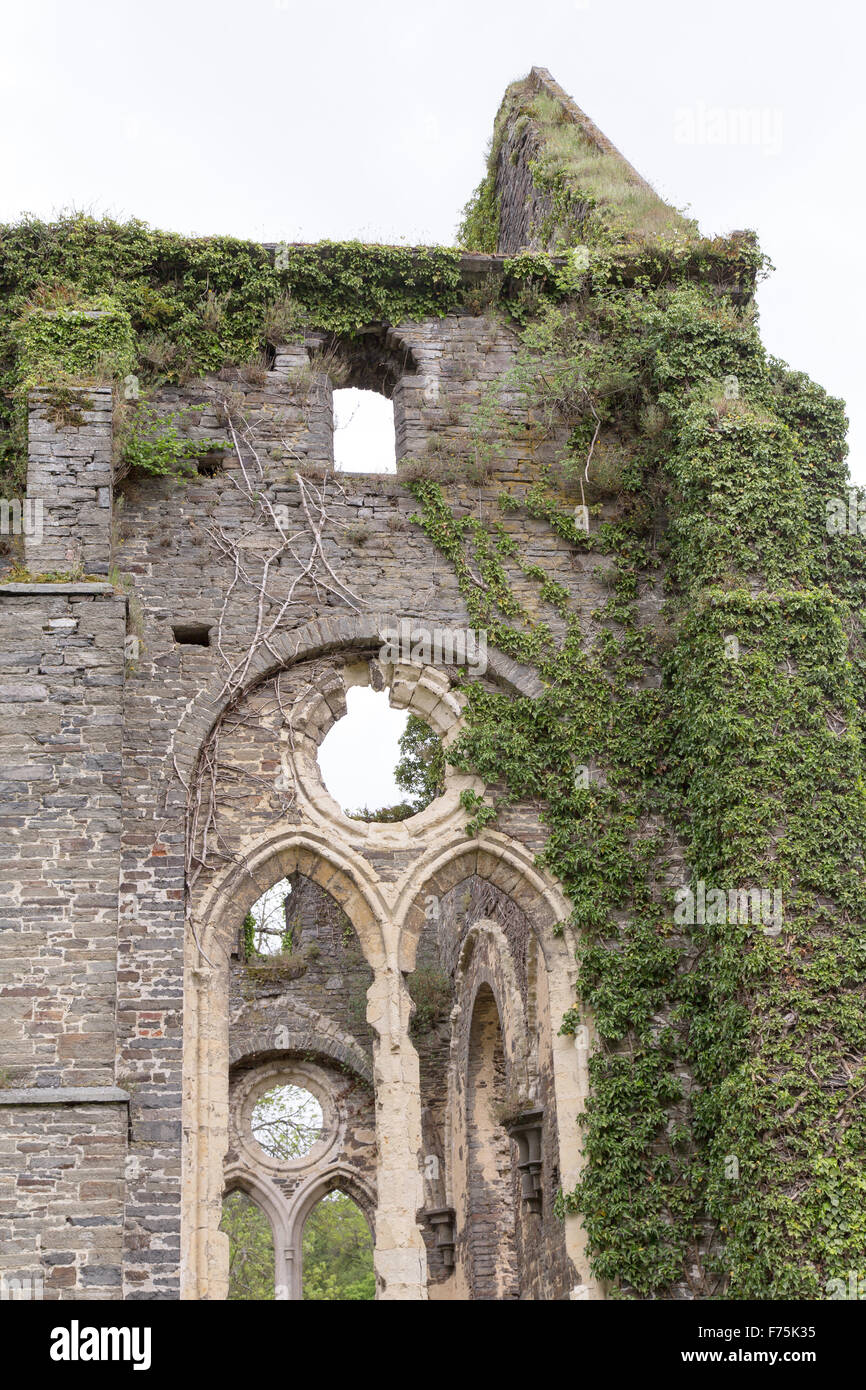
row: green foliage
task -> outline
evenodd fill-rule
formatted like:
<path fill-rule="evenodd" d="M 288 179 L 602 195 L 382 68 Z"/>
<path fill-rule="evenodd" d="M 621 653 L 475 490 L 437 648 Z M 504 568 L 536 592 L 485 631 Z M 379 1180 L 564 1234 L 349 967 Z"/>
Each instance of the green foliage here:
<path fill-rule="evenodd" d="M 228 1300 L 233 1301 L 273 1301 L 275 1296 L 275 1262 L 273 1240 L 269 1220 L 259 1206 L 244 1192 L 235 1189 L 224 1198 L 220 1230 L 229 1237 L 229 1285 Z"/>
<path fill-rule="evenodd" d="M 453 991 L 450 975 L 433 965 L 420 965 L 407 978 L 407 987 L 415 1006 L 411 1021 L 411 1032 L 416 1035 L 428 1033 L 448 1017 L 453 1003 Z"/>
<path fill-rule="evenodd" d="M 132 370 L 135 360 L 135 346 L 129 315 L 107 295 L 73 304 L 61 303 L 52 308 L 31 304 L 12 328 L 18 347 L 22 390 L 66 375 L 80 380 L 101 376 L 121 377 Z"/>
<path fill-rule="evenodd" d="M 457 244 L 469 251 L 491 254 L 497 253 L 500 221 L 500 201 L 495 190 L 495 163 L 493 159 L 491 146 L 488 156 L 488 165 L 485 175 L 462 210 L 461 221 L 457 231 Z"/>
<path fill-rule="evenodd" d="M 35 381 L 58 376 L 116 379 L 134 370 L 146 385 L 183 381 L 257 358 L 269 341 L 296 337 L 313 327 L 350 335 L 371 324 L 446 314 L 460 299 L 459 253 L 449 248 L 414 248 L 338 243 L 279 248 L 276 254 L 262 245 L 226 237 L 190 238 L 152 229 L 139 221 L 118 222 L 71 213 L 51 223 L 32 218 L 0 228 L 0 472 L 21 486 L 26 440 L 22 402 L 24 389 Z M 99 318 L 88 318 L 84 311 L 101 310 Z"/>
<path fill-rule="evenodd" d="M 409 794 L 417 811 L 422 810 L 444 791 L 445 760 L 441 739 L 422 718 L 410 713 L 399 741 L 400 755 L 394 774 L 396 784 Z"/>
<path fill-rule="evenodd" d="M 257 954 L 256 942 L 257 922 L 252 912 L 248 912 L 243 921 L 242 926 L 243 957 L 246 962 Z"/>
<path fill-rule="evenodd" d="M 495 801 L 464 792 L 470 834 L 495 821 L 500 807 L 516 799 L 537 804 L 548 836 L 538 861 L 556 875 L 573 905 L 571 924 L 579 933 L 580 996 L 561 1026 L 573 1034 L 591 1018 L 600 1042 L 590 1058 L 591 1094 L 584 1117 L 586 1169 L 575 1191 L 560 1195 L 560 1211 L 581 1214 L 595 1273 L 624 1297 L 669 1295 L 673 1286 L 703 1297 L 821 1298 L 829 1281 L 863 1269 L 866 1052 L 866 886 L 863 746 L 865 569 L 861 537 L 827 538 L 824 501 L 845 491 L 844 411 L 806 378 L 767 358 L 735 281 L 759 268 L 759 253 L 740 243 L 741 266 L 724 296 L 701 251 L 645 258 L 640 273 L 594 258 L 587 288 L 559 303 L 547 293 L 526 328 L 518 377 L 536 419 L 572 427 L 560 475 L 542 477 L 522 496 L 499 494 L 503 512 L 526 511 L 579 551 L 593 550 L 612 562 L 610 599 L 594 616 L 598 636 L 588 643 L 566 594 L 521 558 L 519 544 L 454 511 L 443 488 L 430 480 L 410 484 L 420 507 L 414 518 L 453 565 L 473 623 L 487 628 L 488 641 L 537 669 L 543 692 L 532 700 L 469 684 L 466 729 L 448 759 L 498 789 Z M 683 924 L 674 914 L 671 842 L 658 833 L 663 823 L 680 841 L 693 882 L 782 893 L 785 925 L 776 936 L 747 921 Z M 574 524 L 560 492 L 562 478 L 594 478 L 594 442 L 620 451 L 615 515 L 586 534 Z M 568 625 L 558 644 L 544 624 L 530 621 L 510 593 L 504 559 L 538 582 Z M 663 559 L 669 596 L 664 620 L 641 613 L 638 599 L 660 579 Z"/>
<path fill-rule="evenodd" d="M 338 1190 L 324 1198 L 312 1211 L 305 1224 L 303 1239 L 303 1299 L 313 1301 L 372 1301 L 375 1297 L 375 1276 L 373 1266 L 373 1244 L 369 1228 L 361 1210 L 353 1200 Z"/>
<path fill-rule="evenodd" d="M 401 821 L 420 812 L 444 791 L 445 759 L 440 737 L 424 721 L 414 714 L 410 714 L 399 740 L 400 755 L 394 773 L 395 781 L 400 788 L 409 794 L 407 798 L 392 806 L 371 810 L 367 807 L 350 813 L 350 818 L 367 822 L 392 823 Z"/>
<path fill-rule="evenodd" d="M 253 1109 L 251 1120 L 252 1135 L 263 1150 L 272 1157 L 286 1161 L 305 1155 L 320 1138 L 322 1131 L 322 1112 L 320 1104 L 310 1092 L 292 1084 L 280 1084 L 259 1097 Z"/>
<path fill-rule="evenodd" d="M 398 823 L 417 813 L 415 803 L 405 800 L 391 806 L 372 809 L 366 806 L 347 813 L 349 818 L 368 823 Z"/>
<path fill-rule="evenodd" d="M 307 311 L 309 325 L 349 335 L 375 322 L 397 323 L 405 319 L 415 320 L 447 313 L 456 304 L 460 285 L 459 252 L 443 247 L 418 248 L 379 246 L 366 244 L 321 242 L 314 246 L 288 247 L 279 256 L 280 285 Z"/>
<path fill-rule="evenodd" d="M 303 1236 L 303 1299 L 314 1301 L 372 1301 L 376 1297 L 372 1239 L 366 1220 L 355 1202 L 340 1192 L 334 1192 L 317 1204 L 306 1221 Z M 268 1218 L 255 1202 L 242 1191 L 233 1191 L 224 1199 L 221 1229 L 230 1238 L 229 1301 L 272 1301 L 275 1296 L 275 1265 L 273 1239 Z"/>
<path fill-rule="evenodd" d="M 185 407 L 170 413 L 157 412 L 145 403 L 140 403 L 136 409 L 122 437 L 121 456 L 128 469 L 135 469 L 157 476 L 190 477 L 196 474 L 196 460 L 228 447 L 224 442 L 207 439 L 195 439 L 179 430 L 187 418 L 200 414 L 196 407 Z"/>

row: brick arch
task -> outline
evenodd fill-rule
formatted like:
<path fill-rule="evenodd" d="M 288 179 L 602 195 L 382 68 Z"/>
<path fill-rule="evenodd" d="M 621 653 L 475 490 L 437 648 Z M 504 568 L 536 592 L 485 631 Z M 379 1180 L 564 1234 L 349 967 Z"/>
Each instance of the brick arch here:
<path fill-rule="evenodd" d="M 541 947 L 548 968 L 565 964 L 569 955 L 565 940 L 553 935 L 553 928 L 568 916 L 569 904 L 553 880 L 541 874 L 528 851 L 516 842 L 496 832 L 485 832 L 475 838 L 456 837 L 445 847 L 439 846 L 414 864 L 410 883 L 406 884 L 395 908 L 395 916 L 400 926 L 400 968 L 405 972 L 413 971 L 421 934 L 428 919 L 426 909 L 430 897 L 440 898 L 472 873 L 494 884 L 523 910 Z"/>
<path fill-rule="evenodd" d="M 225 678 L 221 673 L 214 676 L 192 703 L 175 733 L 170 752 L 170 764 L 188 787 L 192 783 L 205 746 L 216 725 L 227 711 L 243 701 L 255 688 L 284 669 L 335 652 L 359 648 L 379 648 L 385 640 L 384 633 L 397 629 L 405 614 L 361 613 L 344 612 L 334 616 L 324 617 L 292 630 L 280 632 L 261 645 L 251 661 L 242 687 L 234 692 L 223 693 Z M 487 676 L 514 694 L 537 696 L 544 688 L 534 672 L 495 650 L 488 652 Z"/>
<path fill-rule="evenodd" d="M 372 1085 L 374 1077 L 371 1064 L 359 1045 L 350 1035 L 343 1033 L 336 1037 L 311 1022 L 303 1027 L 291 1027 L 281 1023 L 266 1027 L 246 1036 L 243 1044 L 229 1048 L 229 1064 L 233 1069 L 243 1063 L 314 1054 L 317 1059 L 336 1064 Z M 279 1003 L 280 995 L 272 1002 Z"/>
<path fill-rule="evenodd" d="M 390 399 L 397 395 L 403 378 L 416 376 L 418 372 L 418 360 L 410 343 L 397 332 L 393 325 L 382 324 L 361 334 L 352 336 L 330 332 L 321 335 L 321 351 L 327 358 L 333 355 L 342 369 L 338 379 L 345 386 L 375 391 Z"/>

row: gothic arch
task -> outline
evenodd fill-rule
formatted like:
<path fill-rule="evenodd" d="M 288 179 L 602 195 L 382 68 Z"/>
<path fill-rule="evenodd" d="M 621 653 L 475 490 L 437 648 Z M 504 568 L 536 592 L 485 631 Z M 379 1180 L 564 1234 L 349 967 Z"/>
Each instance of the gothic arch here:
<path fill-rule="evenodd" d="M 214 964 L 214 957 L 227 958 L 237 925 L 267 886 L 297 871 L 316 883 L 338 902 L 352 922 L 368 962 L 371 966 L 384 960 L 382 924 L 387 915 L 387 907 L 377 887 L 375 876 L 366 860 L 347 847 L 337 848 L 333 841 L 307 828 L 301 830 L 294 827 L 276 834 L 246 852 L 241 862 L 230 865 L 208 889 L 199 908 L 194 910 L 203 955 Z"/>
<path fill-rule="evenodd" d="M 577 1049 L 574 1038 L 559 1033 L 559 1022 L 575 1002 L 576 970 L 573 935 L 567 926 L 560 935 L 553 931 L 569 917 L 570 905 L 555 882 L 538 870 L 528 849 L 498 832 L 485 831 L 471 841 L 464 836 L 433 848 L 415 865 L 395 904 L 395 915 L 400 928 L 400 966 L 405 975 L 414 971 L 419 939 L 427 921 L 426 908 L 430 896 L 439 898 L 472 873 L 491 882 L 521 907 L 530 923 L 538 959 L 529 961 L 527 1011 L 506 982 L 508 950 L 496 924 L 485 924 L 490 942 L 496 946 L 502 964 L 486 973 L 500 1011 L 503 1033 L 515 1041 L 514 1054 L 520 1036 L 532 1037 L 536 1063 L 539 1031 L 538 1000 L 542 994 L 548 1010 L 545 1044 L 549 1049 L 555 1110 L 558 1116 L 578 1115 L 584 1108 L 589 1091 L 588 1048 Z M 557 1125 L 558 1164 L 563 1190 L 572 1190 L 585 1164 L 577 1125 L 562 1124 Z M 445 1152 L 454 1155 L 466 1126 L 465 1097 L 455 1083 L 457 1058 L 449 1061 L 449 1112 Z M 580 1282 L 595 1292 L 598 1288 L 589 1273 L 585 1256 L 585 1237 L 578 1217 L 570 1216 L 565 1219 L 565 1248 Z M 464 965 L 476 949 L 480 934 L 472 927 L 461 957 Z M 528 1068 L 525 1080 L 525 1099 L 532 1098 L 534 1078 Z M 509 995 L 517 1006 L 509 1009 Z"/>
<path fill-rule="evenodd" d="M 516 842 L 496 832 L 484 832 L 476 838 L 468 839 L 464 832 L 447 843 L 437 845 L 417 862 L 395 905 L 395 916 L 401 932 L 401 970 L 411 972 L 414 968 L 417 945 L 427 920 L 426 903 L 430 897 L 440 898 L 464 878 L 473 874 L 492 883 L 524 910 L 532 925 L 549 969 L 554 965 L 570 971 L 569 952 L 565 937 L 553 936 L 553 928 L 569 916 L 569 904 L 553 880 L 541 874 L 535 866 L 531 854 Z"/>
<path fill-rule="evenodd" d="M 462 945 L 455 980 L 455 1009 L 457 1016 L 452 1032 L 452 1070 L 455 1064 L 455 1054 L 460 1042 L 460 1017 L 467 1016 L 471 1018 L 479 988 L 484 984 L 488 986 L 496 1003 L 507 1063 L 515 1085 L 527 1101 L 533 1099 L 537 1080 L 537 1038 L 529 1038 L 526 1014 L 512 957 L 503 931 L 499 924 L 489 919 L 481 919 L 470 927 Z M 468 991 L 466 983 L 473 962 L 475 966 L 473 986 Z M 480 955 L 483 959 L 479 970 L 477 960 Z"/>
<path fill-rule="evenodd" d="M 183 1108 L 184 1118 L 182 1233 L 184 1298 L 223 1299 L 227 1295 L 228 1240 L 219 1229 L 224 1181 L 223 1164 L 228 1145 L 229 1047 L 228 998 L 228 964 L 233 938 L 244 915 L 262 891 L 258 880 L 267 876 L 272 883 L 299 869 L 338 901 L 353 925 L 368 963 L 381 971 L 387 967 L 383 925 L 387 920 L 387 908 L 376 888 L 372 872 L 360 857 L 320 842 L 313 836 L 288 829 L 271 837 L 246 855 L 243 863 L 230 865 L 208 890 L 196 912 L 199 928 L 189 931 L 186 944 Z"/>
<path fill-rule="evenodd" d="M 465 1174 L 463 1220 L 458 1220 L 462 1261 L 468 1286 L 473 1299 L 513 1299 L 520 1296 L 520 1272 L 517 1249 L 513 1171 L 511 1161 L 511 1144 L 498 1108 L 506 1104 L 509 1071 L 501 1007 L 488 980 L 477 981 L 467 1008 L 466 1052 L 461 1111 L 465 1118 L 456 1152 L 461 1156 Z"/>
<path fill-rule="evenodd" d="M 285 1245 L 285 1218 L 278 1192 L 256 1174 L 236 1165 L 226 1175 L 222 1201 L 235 1191 L 242 1191 L 262 1210 L 270 1225 L 274 1251 L 274 1269 L 275 1299 L 279 1300 L 287 1295 L 283 1292 L 286 1283 L 282 1255 Z"/>
<path fill-rule="evenodd" d="M 347 1164 L 339 1163 L 331 1166 L 324 1172 L 311 1176 L 295 1193 L 287 1218 L 287 1248 L 292 1254 L 290 1273 L 289 1299 L 301 1299 L 303 1290 L 303 1233 L 307 1218 L 318 1203 L 333 1191 L 338 1190 L 353 1200 L 362 1212 L 375 1242 L 376 1236 L 376 1195 L 366 1182 Z"/>

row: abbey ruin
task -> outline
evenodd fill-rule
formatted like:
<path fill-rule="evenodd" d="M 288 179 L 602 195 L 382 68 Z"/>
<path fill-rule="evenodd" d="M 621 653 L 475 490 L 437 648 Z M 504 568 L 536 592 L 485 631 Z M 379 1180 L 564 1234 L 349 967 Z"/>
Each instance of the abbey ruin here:
<path fill-rule="evenodd" d="M 864 1040 L 863 535 L 827 520 L 848 490 L 842 405 L 762 349 L 753 302 L 764 260 L 750 232 L 709 239 L 662 201 L 542 68 L 509 89 L 497 119 L 487 176 L 466 210 L 460 249 L 197 240 L 79 217 L 0 230 L 5 572 L 0 581 L 3 871 L 0 916 L 0 1272 L 55 1299 L 226 1299 L 230 1291 L 224 1200 L 242 1191 L 268 1219 L 277 1300 L 302 1297 L 303 1227 L 318 1201 L 337 1189 L 357 1202 L 372 1235 L 378 1299 L 819 1298 L 864 1261 Z M 360 686 L 421 719 L 446 753 L 441 793 L 403 820 L 353 819 L 325 789 L 317 752 Z M 334 468 L 333 392 L 354 386 L 393 402 L 397 473 L 350 473 Z M 281 1085 L 311 1093 L 323 1117 L 313 1145 L 295 1157 L 269 1154 L 250 1128 L 257 1103 Z M 274 958 L 250 950 L 251 909 L 285 882 L 287 940 Z"/>

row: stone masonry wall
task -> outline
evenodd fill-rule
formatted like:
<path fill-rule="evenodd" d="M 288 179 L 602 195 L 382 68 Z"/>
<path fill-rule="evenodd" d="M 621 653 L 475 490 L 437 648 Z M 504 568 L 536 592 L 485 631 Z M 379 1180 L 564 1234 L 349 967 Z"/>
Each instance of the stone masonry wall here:
<path fill-rule="evenodd" d="M 274 540 L 239 488 L 240 461 L 230 448 L 213 475 L 183 483 L 131 475 L 120 484 L 113 553 L 89 551 L 83 562 L 91 574 L 112 560 L 131 586 L 130 624 L 140 644 L 124 670 L 124 597 L 101 590 L 3 590 L 0 611 L 20 660 L 13 678 L 33 684 L 12 697 L 14 719 L 22 699 L 40 760 L 53 737 L 75 752 L 75 785 L 34 785 L 33 801 L 20 802 L 22 783 L 17 780 L 9 942 L 18 949 L 20 930 L 54 932 L 70 911 L 57 869 L 70 859 L 90 934 L 78 937 L 77 914 L 68 940 L 46 946 L 57 980 L 45 985 L 45 1009 L 60 1009 L 60 1018 L 34 1021 L 31 994 L 9 996 L 21 1078 L 27 1086 L 40 1079 L 120 1085 L 130 1096 L 122 1293 L 127 1298 L 177 1297 L 180 1285 L 181 1087 L 188 782 L 183 750 L 201 718 L 196 702 L 245 659 L 256 625 L 261 593 L 242 577 L 258 566 Z M 334 475 L 330 465 L 330 383 L 311 363 L 321 344 L 282 350 L 264 379 L 250 380 L 236 372 L 156 394 L 154 407 L 202 406 L 191 427 L 198 438 L 229 441 L 228 417 L 242 423 L 263 467 L 262 488 L 306 558 L 311 535 L 307 507 L 314 506 L 324 558 L 346 587 L 334 587 L 321 563 L 298 582 L 298 564 L 286 553 L 269 574 L 268 602 L 279 605 L 296 586 L 279 624 L 283 634 L 357 610 L 379 612 L 422 618 L 431 625 L 468 626 L 468 616 L 451 568 L 408 517 L 417 507 L 398 477 Z M 465 465 L 483 442 L 492 446 L 478 480 L 448 485 L 459 509 L 497 521 L 521 540 L 528 562 L 539 562 L 574 595 L 590 643 L 594 634 L 591 612 L 605 600 L 604 563 L 575 558 L 544 524 L 500 512 L 495 499 L 506 484 L 521 495 L 557 444 L 534 424 L 508 372 L 518 353 L 514 334 L 496 319 L 463 313 L 389 329 L 386 358 L 406 369 L 382 380 L 394 399 L 401 466 L 435 467 L 443 452 Z M 42 645 L 21 634 L 23 611 L 39 623 L 93 613 L 93 630 L 76 626 L 81 657 L 58 656 L 63 681 L 79 681 L 62 716 L 43 691 Z M 559 615 L 540 599 L 537 582 L 506 561 L 515 592 L 528 609 L 561 630 Z M 505 828 L 537 846 L 539 835 L 534 807 L 517 807 Z M 64 950 L 79 952 L 88 985 L 64 999 Z M 52 424 L 54 457 L 75 457 L 78 425 Z M 505 424 L 494 429 L 477 419 L 478 402 L 491 392 L 501 400 Z M 239 810 L 251 793 L 249 761 L 242 758 L 232 796 Z M 209 645 L 189 645 L 175 631 L 191 623 L 209 629 Z M 269 741 L 261 774 L 271 780 L 280 763 Z M 10 985 L 26 991 L 42 988 L 43 963 L 34 977 Z M 29 862 L 46 866 L 31 885 L 20 869 Z M 121 697 L 123 779 L 120 785 Z"/>
<path fill-rule="evenodd" d="M 112 444 L 112 389 L 108 387 L 90 391 L 79 403 L 79 393 L 74 393 L 71 401 L 45 390 L 31 393 L 28 426 L 29 436 L 28 497 L 42 505 L 42 530 L 25 536 L 25 559 L 32 574 L 57 573 L 63 575 L 72 573 L 108 575 L 113 485 Z"/>
<path fill-rule="evenodd" d="M 107 585 L 13 584 L 0 588 L 0 745 L 2 749 L 0 913 L 0 1263 L 9 1272 L 41 1268 L 46 1297 L 118 1297 L 128 1096 L 116 1086 L 117 897 L 120 863 L 122 702 L 126 601 Z"/>

